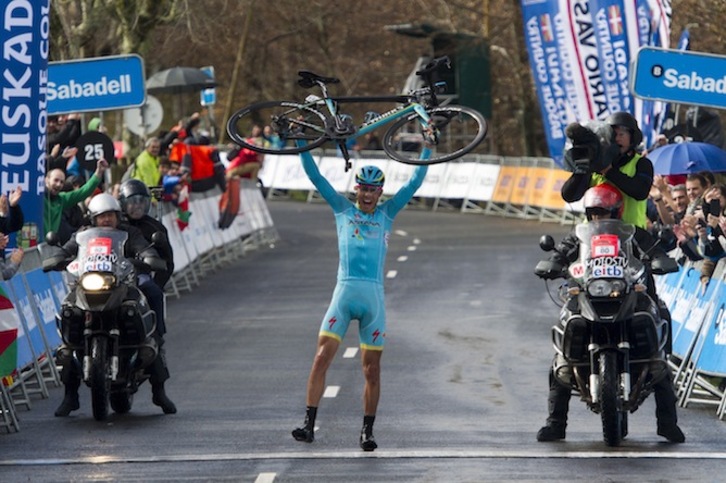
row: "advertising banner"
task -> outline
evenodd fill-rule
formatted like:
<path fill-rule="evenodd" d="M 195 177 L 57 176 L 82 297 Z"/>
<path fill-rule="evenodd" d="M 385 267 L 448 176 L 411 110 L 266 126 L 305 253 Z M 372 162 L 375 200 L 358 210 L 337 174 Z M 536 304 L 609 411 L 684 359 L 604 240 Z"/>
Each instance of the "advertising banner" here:
<path fill-rule="evenodd" d="M 629 64 L 632 57 L 642 45 L 668 46 L 671 11 L 669 0 L 521 0 L 524 19 L 525 38 L 542 115 L 550 154 L 558 165 L 562 166 L 565 139 L 564 130 L 567 124 L 605 118 L 612 112 L 625 111 L 632 113 L 639 122 L 648 146 L 655 138 L 654 129 L 665 108 L 662 102 L 634 98 L 629 86 Z"/>
<path fill-rule="evenodd" d="M 7 194 L 20 186 L 23 192 L 20 202 L 26 224 L 21 231 L 11 237 L 9 248 L 20 246 L 31 246 L 37 243 L 37 234 L 42 232 L 42 213 L 46 151 L 47 106 L 46 97 L 48 80 L 47 73 L 49 46 L 49 0 L 15 0 L 0 3 L 0 44 L 2 51 L 0 86 L 2 105 L 0 119 L 0 140 L 2 144 L 0 151 L 0 193 Z"/>
<path fill-rule="evenodd" d="M 134 54 L 124 55 L 81 59 L 50 63 L 48 75 L 48 113 L 53 114 L 110 110 L 143 106 L 146 98 L 144 65 L 141 57 Z"/>

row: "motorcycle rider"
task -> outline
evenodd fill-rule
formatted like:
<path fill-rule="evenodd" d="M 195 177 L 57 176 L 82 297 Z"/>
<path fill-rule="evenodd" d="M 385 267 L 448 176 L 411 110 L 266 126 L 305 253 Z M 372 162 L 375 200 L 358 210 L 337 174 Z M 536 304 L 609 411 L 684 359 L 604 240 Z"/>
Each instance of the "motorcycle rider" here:
<path fill-rule="evenodd" d="M 93 197 L 88 206 L 90 220 L 93 226 L 114 228 L 129 233 L 124 249 L 126 258 L 133 259 L 139 254 L 152 250 L 140 230 L 121 221 L 121 207 L 116 199 L 109 194 L 103 193 Z M 71 412 L 80 408 L 78 391 L 81 383 L 81 374 L 80 363 L 71 350 L 62 345 L 58 351 L 58 358 L 62 366 L 61 379 L 65 386 L 65 394 L 62 402 L 55 412 L 56 417 L 67 417 Z M 177 412 L 174 404 L 165 393 L 164 383 L 170 376 L 163 357 L 157 357 L 149 369 L 150 381 L 152 388 L 152 401 L 155 405 L 160 406 L 165 414 L 172 414 Z M 137 285 L 148 300 L 150 307 L 157 312 L 157 319 L 161 319 L 163 303 L 163 292 L 151 278 L 147 270 L 136 268 L 140 271 Z M 70 256 L 75 256 L 79 248 L 75 233 L 62 248 Z M 162 342 L 161 335 L 155 334 L 159 347 Z M 79 232 L 88 228 L 83 226 Z M 163 328 L 163 320 L 159 325 Z"/>
<path fill-rule="evenodd" d="M 142 181 L 135 179 L 129 179 L 121 184 L 119 191 L 119 202 L 128 224 L 139 229 L 148 243 L 152 242 L 152 235 L 159 232 L 163 233 L 164 239 L 162 243 L 158 243 L 155 247 L 160 256 L 165 260 L 167 268 L 162 272 L 154 272 L 153 279 L 162 290 L 172 275 L 174 270 L 173 250 L 169 241 L 167 228 L 160 221 L 149 215 L 151 204 L 151 194 L 148 188 Z M 166 330 L 162 323 L 160 335 L 164 334 Z"/>
<path fill-rule="evenodd" d="M 564 439 L 567 422 L 567 417 L 572 390 L 558 382 L 551 366 L 549 376 L 548 417 L 545 425 L 537 433 L 537 441 L 552 441 Z M 654 385 L 653 390 L 656 406 L 657 434 L 675 443 L 685 442 L 685 436 L 677 424 L 676 398 L 671 371 L 667 369 L 668 375 Z M 608 184 L 602 184 L 591 188 L 586 192 L 583 200 L 586 216 L 589 221 L 604 219 L 622 219 L 625 203 L 619 190 Z M 550 259 L 564 268 L 577 259 L 579 252 L 579 241 L 574 233 L 570 233 L 559 243 Z M 636 226 L 636 245 L 639 229 Z M 646 232 L 639 230 L 647 236 Z M 652 290 L 649 286 L 648 291 Z"/>

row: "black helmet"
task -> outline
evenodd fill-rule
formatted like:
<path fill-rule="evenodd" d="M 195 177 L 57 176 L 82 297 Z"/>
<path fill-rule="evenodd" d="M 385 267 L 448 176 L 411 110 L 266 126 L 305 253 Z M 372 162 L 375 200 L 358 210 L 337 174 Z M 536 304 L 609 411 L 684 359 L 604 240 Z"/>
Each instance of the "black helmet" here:
<path fill-rule="evenodd" d="M 612 114 L 606 119 L 606 123 L 614 127 L 619 126 L 628 129 L 631 134 L 631 149 L 637 146 L 643 141 L 643 134 L 638 125 L 637 121 L 629 112 L 620 111 Z"/>
<path fill-rule="evenodd" d="M 137 179 L 129 179 L 121 184 L 119 192 L 119 201 L 123 212 L 129 215 L 129 204 L 143 203 L 143 216 L 149 213 L 151 202 L 151 195 L 147 186 L 141 181 Z"/>

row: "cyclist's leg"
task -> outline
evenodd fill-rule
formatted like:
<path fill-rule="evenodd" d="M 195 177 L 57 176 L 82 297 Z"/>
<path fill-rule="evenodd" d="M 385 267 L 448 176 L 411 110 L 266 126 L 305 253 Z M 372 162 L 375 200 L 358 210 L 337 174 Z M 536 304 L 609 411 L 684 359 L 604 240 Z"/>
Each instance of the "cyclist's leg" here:
<path fill-rule="evenodd" d="M 385 341 L 386 319 L 383 285 L 375 283 L 360 284 L 357 293 L 358 297 L 365 305 L 365 310 L 359 318 L 360 322 L 359 333 L 360 345 L 362 352 L 363 373 L 365 378 L 364 399 L 364 412 L 368 415 L 374 415 L 376 411 L 380 392 L 380 360 Z"/>
<path fill-rule="evenodd" d="M 367 309 L 365 313 L 360 319 L 359 335 L 360 339 L 362 367 L 365 381 L 363 400 L 364 419 L 360 437 L 360 446 L 365 451 L 374 451 L 377 447 L 372 431 L 380 395 L 380 377 L 382 353 L 385 340 L 385 308 L 383 286 L 379 284 L 369 284 L 369 290 L 359 292 L 360 297 L 362 293 L 366 294 Z"/>
<path fill-rule="evenodd" d="M 345 300 L 345 283 L 339 282 L 334 291 L 330 305 L 322 321 L 319 334 L 316 352 L 312 365 L 307 383 L 306 394 L 306 414 L 303 426 L 292 430 L 292 437 L 298 441 L 307 442 L 314 442 L 314 429 L 318 406 L 324 392 L 326 373 L 348 328 L 350 317 Z"/>
<path fill-rule="evenodd" d="M 382 353 L 382 348 L 380 349 L 362 349 L 362 354 L 361 358 L 365 380 L 363 407 L 365 415 L 376 415 L 380 395 L 380 364 Z"/>

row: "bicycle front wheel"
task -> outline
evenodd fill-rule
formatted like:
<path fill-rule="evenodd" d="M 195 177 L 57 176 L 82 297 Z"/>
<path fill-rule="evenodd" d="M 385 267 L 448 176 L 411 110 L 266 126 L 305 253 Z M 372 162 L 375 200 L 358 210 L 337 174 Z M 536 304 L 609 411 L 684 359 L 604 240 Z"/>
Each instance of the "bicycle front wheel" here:
<path fill-rule="evenodd" d="M 383 147 L 388 156 L 399 162 L 416 165 L 440 163 L 456 159 L 474 150 L 486 137 L 488 126 L 483 116 L 477 111 L 468 107 L 451 105 L 426 109 L 431 121 L 427 124 L 417 113 L 412 113 L 394 123 L 386 132 L 383 139 Z M 428 147 L 429 153 L 423 152 Z"/>
<path fill-rule="evenodd" d="M 269 101 L 248 106 L 239 110 L 232 115 L 227 123 L 227 132 L 231 139 L 237 144 L 257 152 L 268 154 L 296 154 L 313 149 L 325 143 L 328 139 L 325 134 L 325 115 L 310 106 L 294 102 L 282 101 Z M 252 132 L 255 126 L 262 128 L 269 127 L 269 133 L 260 138 L 251 138 Z M 303 141 L 305 145 L 299 146 L 297 141 Z"/>

